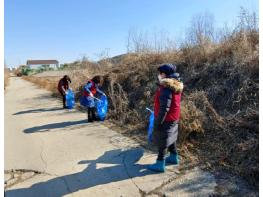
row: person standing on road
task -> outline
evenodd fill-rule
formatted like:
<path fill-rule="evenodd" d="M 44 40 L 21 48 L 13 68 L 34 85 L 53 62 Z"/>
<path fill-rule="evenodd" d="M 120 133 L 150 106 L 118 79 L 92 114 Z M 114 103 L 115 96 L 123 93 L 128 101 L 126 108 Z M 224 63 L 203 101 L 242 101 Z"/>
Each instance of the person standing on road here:
<path fill-rule="evenodd" d="M 96 75 L 98 76 L 93 77 L 93 79 L 88 81 L 86 85 L 84 87 L 83 96 L 85 97 L 86 101 L 87 111 L 88 117 L 88 121 L 91 122 L 98 120 L 95 113 L 96 109 L 95 108 L 95 104 L 96 94 L 106 95 L 105 94 L 105 93 L 99 89 L 99 86 L 102 86 L 103 83 L 102 76 Z"/>
<path fill-rule="evenodd" d="M 176 66 L 169 64 L 163 64 L 158 69 L 159 72 L 158 77 L 158 84 L 159 86 L 156 92 L 154 100 L 154 123 L 153 140 L 154 144 L 158 146 L 158 155 L 156 163 L 148 166 L 148 169 L 159 172 L 165 172 L 165 163 L 179 164 L 179 160 L 178 155 L 176 148 L 176 144 L 178 133 L 178 126 L 180 115 L 180 108 L 181 96 L 183 89 L 183 84 L 179 77 L 179 75 L 176 71 Z M 165 159 L 167 148 L 170 153 L 170 155 Z"/>
<path fill-rule="evenodd" d="M 63 108 L 66 108 L 66 94 L 67 90 L 71 87 L 69 87 L 69 83 L 71 83 L 71 80 L 68 75 L 66 75 L 62 78 L 61 78 L 58 84 L 58 90 L 60 93 L 63 99 Z"/>

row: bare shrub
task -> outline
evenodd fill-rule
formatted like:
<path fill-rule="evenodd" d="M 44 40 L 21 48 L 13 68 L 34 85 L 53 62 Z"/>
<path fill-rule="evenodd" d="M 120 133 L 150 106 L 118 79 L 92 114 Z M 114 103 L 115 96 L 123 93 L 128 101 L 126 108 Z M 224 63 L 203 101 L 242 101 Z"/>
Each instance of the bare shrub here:
<path fill-rule="evenodd" d="M 195 106 L 194 101 L 187 100 L 186 102 L 186 100 L 182 102 L 181 113 L 181 117 L 182 121 L 180 123 L 180 127 L 179 144 L 182 146 L 192 133 L 204 133 L 204 127 L 203 129 L 204 119 L 205 117 L 203 112 L 201 111 Z"/>

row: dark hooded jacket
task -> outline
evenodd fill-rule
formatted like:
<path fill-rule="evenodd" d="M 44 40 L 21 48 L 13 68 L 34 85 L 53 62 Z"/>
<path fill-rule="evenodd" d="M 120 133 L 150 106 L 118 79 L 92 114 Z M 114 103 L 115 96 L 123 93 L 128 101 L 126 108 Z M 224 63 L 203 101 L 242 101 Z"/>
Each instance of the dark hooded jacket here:
<path fill-rule="evenodd" d="M 183 84 L 176 75 L 171 75 L 170 77 L 162 79 L 160 82 L 159 87 L 156 92 L 154 102 L 155 125 L 154 130 L 154 142 L 160 147 L 167 147 L 173 143 L 175 143 L 177 138 L 178 132 L 178 124 L 180 117 L 180 107 L 181 97 L 183 89 Z"/>
<path fill-rule="evenodd" d="M 69 83 L 71 83 L 71 81 L 69 77 L 68 79 L 64 77 L 61 79 L 60 80 L 58 84 L 58 88 L 57 86 L 59 92 L 61 93 L 65 93 L 63 92 L 69 89 Z"/>

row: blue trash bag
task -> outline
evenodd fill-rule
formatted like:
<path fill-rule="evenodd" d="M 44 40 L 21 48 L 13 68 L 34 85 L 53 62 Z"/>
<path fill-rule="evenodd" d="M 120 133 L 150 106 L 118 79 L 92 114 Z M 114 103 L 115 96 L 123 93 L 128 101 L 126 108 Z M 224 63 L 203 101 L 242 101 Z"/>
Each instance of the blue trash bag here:
<path fill-rule="evenodd" d="M 105 120 L 107 114 L 108 108 L 108 103 L 107 96 L 103 95 L 102 95 L 99 100 L 96 100 L 97 118 L 98 117 L 101 121 Z"/>
<path fill-rule="evenodd" d="M 80 104 L 85 107 L 86 107 L 87 103 L 86 105 L 86 101 L 85 96 L 81 96 L 80 99 Z"/>
<path fill-rule="evenodd" d="M 75 104 L 75 96 L 72 90 L 70 88 L 68 91 L 67 89 L 66 100 L 66 106 L 69 110 L 70 109 L 74 108 Z"/>
<path fill-rule="evenodd" d="M 149 123 L 147 135 L 148 138 L 148 142 L 152 142 L 152 137 L 154 126 L 154 113 L 155 112 L 151 111 L 151 114 L 149 118 Z"/>
<path fill-rule="evenodd" d="M 95 100 L 94 102 L 95 99 L 89 96 L 81 96 L 80 99 L 80 104 L 85 107 L 95 107 Z"/>

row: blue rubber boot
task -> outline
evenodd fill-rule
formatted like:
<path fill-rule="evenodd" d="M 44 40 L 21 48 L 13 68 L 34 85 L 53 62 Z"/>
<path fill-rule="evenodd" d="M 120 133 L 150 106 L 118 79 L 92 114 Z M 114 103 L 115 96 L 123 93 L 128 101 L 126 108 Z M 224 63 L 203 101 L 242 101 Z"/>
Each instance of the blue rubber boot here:
<path fill-rule="evenodd" d="M 157 160 L 156 163 L 148 166 L 148 169 L 153 171 L 160 172 L 165 172 L 165 160 L 161 161 Z"/>
<path fill-rule="evenodd" d="M 165 160 L 165 162 L 171 164 L 175 164 L 175 165 L 179 164 L 179 159 L 178 154 L 170 153 L 170 154 Z"/>

